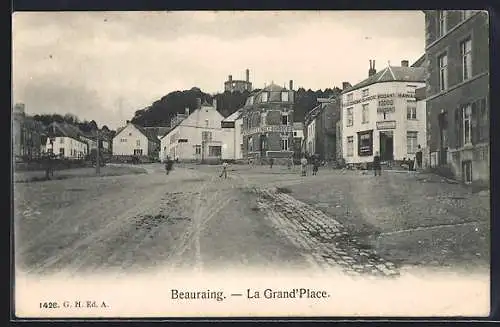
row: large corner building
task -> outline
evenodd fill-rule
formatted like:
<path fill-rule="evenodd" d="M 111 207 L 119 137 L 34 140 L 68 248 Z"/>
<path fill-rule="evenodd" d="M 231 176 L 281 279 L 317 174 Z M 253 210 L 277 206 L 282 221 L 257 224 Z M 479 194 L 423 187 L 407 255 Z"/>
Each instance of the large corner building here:
<path fill-rule="evenodd" d="M 243 157 L 249 159 L 268 159 L 291 158 L 294 152 L 293 119 L 294 98 L 293 83 L 291 80 L 289 89 L 277 85 L 272 83 L 263 89 L 251 93 L 242 109 L 243 126 L 242 130 L 243 136 Z"/>

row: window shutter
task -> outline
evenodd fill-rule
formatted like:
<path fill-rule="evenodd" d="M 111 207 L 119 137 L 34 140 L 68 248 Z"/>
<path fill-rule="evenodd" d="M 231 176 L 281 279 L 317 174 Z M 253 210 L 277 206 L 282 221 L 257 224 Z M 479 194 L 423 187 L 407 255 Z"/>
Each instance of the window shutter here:
<path fill-rule="evenodd" d="M 455 135 L 456 141 L 455 139 L 456 148 L 458 148 L 462 146 L 462 128 L 463 124 L 462 119 L 462 111 L 463 109 L 460 105 L 455 111 L 455 131 L 456 131 Z"/>
<path fill-rule="evenodd" d="M 485 141 L 488 139 L 489 135 L 489 125 L 488 114 L 486 106 L 486 99 L 484 98 L 480 100 L 479 113 L 479 119 L 478 117 L 479 125 L 479 141 Z"/>
<path fill-rule="evenodd" d="M 471 140 L 472 144 L 476 144 L 478 142 L 479 138 L 478 117 L 478 106 L 480 105 L 480 101 L 476 101 L 472 103 L 471 118 Z"/>

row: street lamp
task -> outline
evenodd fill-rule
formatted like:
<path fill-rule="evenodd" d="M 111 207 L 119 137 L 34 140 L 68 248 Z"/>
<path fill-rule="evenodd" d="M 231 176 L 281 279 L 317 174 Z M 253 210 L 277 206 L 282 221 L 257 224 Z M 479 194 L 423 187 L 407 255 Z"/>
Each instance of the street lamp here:
<path fill-rule="evenodd" d="M 97 131 L 97 135 L 96 158 L 96 175 L 100 176 L 100 135 L 99 131 Z"/>

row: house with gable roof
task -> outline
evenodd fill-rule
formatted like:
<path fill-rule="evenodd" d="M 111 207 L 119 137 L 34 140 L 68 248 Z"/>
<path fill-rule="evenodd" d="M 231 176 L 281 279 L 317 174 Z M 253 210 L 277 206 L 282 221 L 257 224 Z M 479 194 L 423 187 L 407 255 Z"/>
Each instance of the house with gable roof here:
<path fill-rule="evenodd" d="M 222 159 L 222 149 L 229 147 L 232 141 L 231 134 L 222 131 L 221 124 L 225 117 L 216 110 L 216 102 L 214 98 L 212 105 L 205 101 L 202 104 L 201 99 L 197 99 L 197 104 L 196 109 L 192 112 L 186 111 L 186 117 L 178 120 L 176 126 L 171 126 L 171 130 L 160 138 L 160 159 L 163 161 L 168 156 L 173 159 L 177 159 L 183 161 L 216 161 Z"/>
<path fill-rule="evenodd" d="M 419 65 L 409 66 L 407 60 L 401 61 L 401 66 L 388 65 L 378 73 L 375 68 L 375 61 L 370 61 L 370 67 L 367 78 L 359 83 L 346 89 L 341 93 L 342 103 L 341 117 L 342 121 L 342 155 L 347 164 L 367 164 L 372 162 L 374 154 L 378 151 L 382 161 L 390 162 L 401 161 L 405 158 L 413 159 L 419 145 L 424 146 L 426 142 L 426 111 L 424 106 L 417 106 L 416 90 L 425 86 L 426 68 Z"/>
<path fill-rule="evenodd" d="M 158 159 L 159 146 L 160 142 L 155 133 L 129 121 L 128 120 L 126 126 L 119 128 L 113 139 L 113 147 L 112 145 L 113 156 L 134 156 L 153 159 Z"/>
<path fill-rule="evenodd" d="M 83 135 L 79 128 L 65 122 L 62 123 L 54 122 L 47 127 L 47 136 L 45 147 L 47 153 L 52 153 L 61 157 L 61 158 L 76 159 L 83 159 L 88 154 L 89 148 L 88 143 L 83 139 Z"/>
<path fill-rule="evenodd" d="M 228 141 L 222 148 L 222 159 L 229 160 L 239 160 L 243 159 L 243 109 L 239 109 L 232 114 L 221 121 L 221 126 L 223 135 L 223 139 Z"/>

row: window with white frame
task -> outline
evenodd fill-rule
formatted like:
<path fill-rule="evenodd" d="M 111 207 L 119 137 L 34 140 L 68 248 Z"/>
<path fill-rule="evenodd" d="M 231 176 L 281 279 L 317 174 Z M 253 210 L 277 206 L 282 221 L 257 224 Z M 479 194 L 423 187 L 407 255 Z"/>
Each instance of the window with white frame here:
<path fill-rule="evenodd" d="M 467 105 L 466 105 L 463 111 L 463 140 L 463 144 L 470 144 L 472 141 L 472 133 L 471 128 L 472 108 L 470 104 L 469 104 Z"/>
<path fill-rule="evenodd" d="M 347 102 L 352 102 L 353 100 L 353 93 L 349 93 L 351 94 L 347 94 L 346 99 Z"/>
<path fill-rule="evenodd" d="M 60 140 L 60 144 L 64 144 L 64 137 L 61 137 Z"/>
<path fill-rule="evenodd" d="M 364 124 L 369 123 L 369 105 L 367 104 L 363 104 L 362 107 L 362 123 Z"/>
<path fill-rule="evenodd" d="M 418 132 L 414 131 L 408 131 L 407 134 L 407 154 L 415 154 L 417 150 L 418 143 Z"/>
<path fill-rule="evenodd" d="M 347 108 L 346 118 L 347 120 L 347 125 L 345 126 L 353 126 L 353 108 Z"/>
<path fill-rule="evenodd" d="M 289 149 L 289 142 L 288 138 L 282 138 L 280 141 L 281 150 L 284 151 L 288 151 Z"/>
<path fill-rule="evenodd" d="M 353 136 L 349 136 L 348 138 L 347 136 L 347 156 L 353 156 L 354 152 L 354 138 Z"/>
<path fill-rule="evenodd" d="M 463 41 L 460 45 L 461 49 L 462 67 L 462 77 L 463 81 L 470 79 L 472 71 L 472 44 L 471 39 L 468 39 Z"/>
<path fill-rule="evenodd" d="M 288 91 L 283 91 L 281 94 L 281 101 L 284 102 L 288 102 L 289 100 L 289 95 Z"/>
<path fill-rule="evenodd" d="M 438 57 L 439 73 L 439 90 L 442 91 L 447 89 L 448 83 L 448 65 L 447 54 L 444 54 Z"/>
<path fill-rule="evenodd" d="M 254 138 L 250 137 L 248 139 L 248 150 L 249 152 L 253 152 L 253 139 Z"/>
<path fill-rule="evenodd" d="M 407 100 L 407 120 L 415 120 L 417 119 L 416 110 L 417 112 L 416 100 Z"/>
<path fill-rule="evenodd" d="M 268 102 L 268 92 L 262 92 L 261 97 L 261 101 L 264 102 Z"/>
<path fill-rule="evenodd" d="M 195 145 L 195 153 L 196 155 L 200 155 L 201 153 L 201 145 Z"/>
<path fill-rule="evenodd" d="M 368 97 L 369 95 L 369 89 L 367 88 L 368 89 L 363 89 L 362 92 L 362 97 L 365 98 L 363 97 Z"/>
<path fill-rule="evenodd" d="M 136 146 L 140 146 L 140 140 L 136 140 Z"/>
<path fill-rule="evenodd" d="M 127 139 L 126 138 L 122 138 L 121 137 L 120 142 L 123 143 L 127 142 Z"/>
<path fill-rule="evenodd" d="M 447 14 L 445 10 L 441 10 L 439 11 L 438 12 L 438 36 L 443 36 L 447 31 Z"/>

